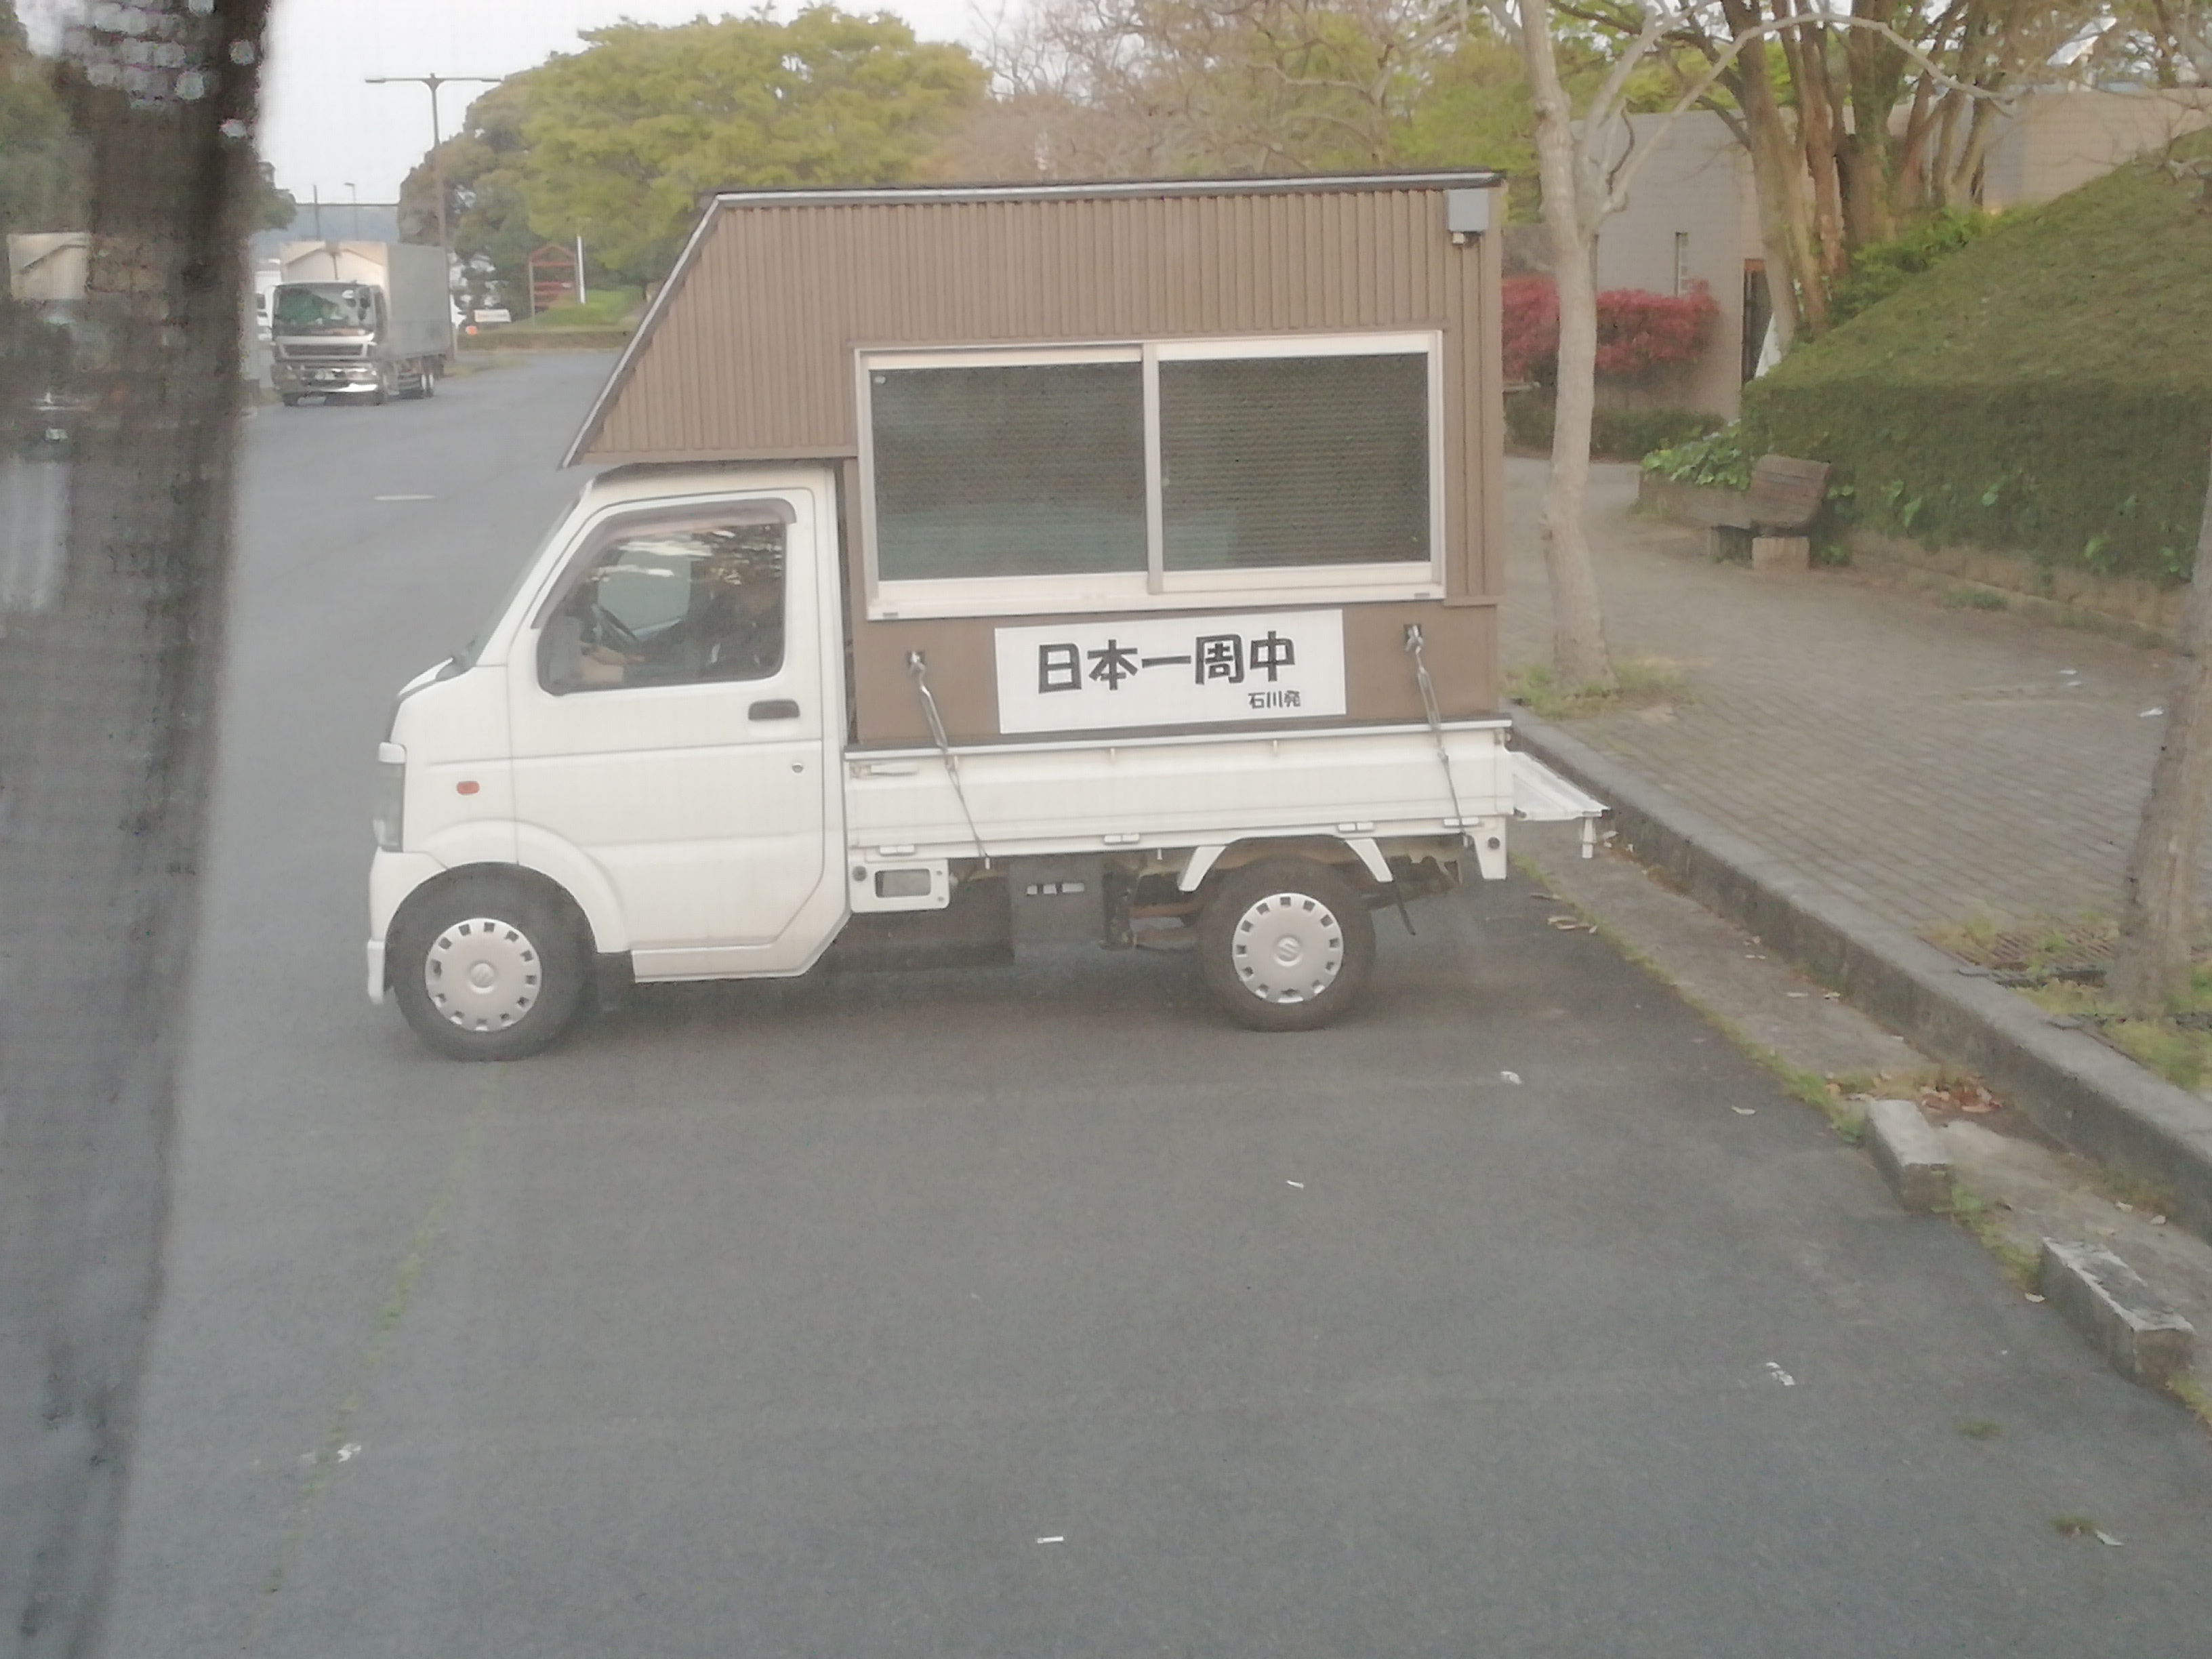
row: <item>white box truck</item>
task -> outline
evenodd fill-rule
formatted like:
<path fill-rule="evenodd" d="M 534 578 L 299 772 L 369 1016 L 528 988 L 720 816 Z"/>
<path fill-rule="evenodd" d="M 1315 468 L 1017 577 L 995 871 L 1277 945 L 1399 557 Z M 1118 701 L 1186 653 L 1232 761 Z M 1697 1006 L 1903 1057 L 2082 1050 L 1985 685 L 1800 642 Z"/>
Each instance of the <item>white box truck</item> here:
<path fill-rule="evenodd" d="M 389 242 L 308 241 L 284 245 L 270 301 L 271 378 L 283 404 L 296 408 L 306 398 L 381 403 L 394 396 L 430 397 L 444 371 L 452 344 L 452 308 L 444 255 L 438 247 Z"/>
<path fill-rule="evenodd" d="M 617 463 L 588 483 L 472 644 L 403 689 L 380 759 L 367 981 L 432 1047 L 457 1058 L 515 1058 L 551 1042 L 585 1001 L 640 981 L 791 976 L 825 963 L 887 967 L 1001 959 L 1052 943 L 1192 949 L 1224 1011 L 1261 1030 L 1317 1027 L 1352 1006 L 1374 961 L 1373 912 L 1504 872 L 1510 819 L 1592 819 L 1602 806 L 1509 747 L 1495 664 L 1498 447 L 1497 252 L 1468 230 L 1496 177 L 1457 173 L 1324 179 L 729 194 L 718 199 L 587 419 L 570 459 Z"/>

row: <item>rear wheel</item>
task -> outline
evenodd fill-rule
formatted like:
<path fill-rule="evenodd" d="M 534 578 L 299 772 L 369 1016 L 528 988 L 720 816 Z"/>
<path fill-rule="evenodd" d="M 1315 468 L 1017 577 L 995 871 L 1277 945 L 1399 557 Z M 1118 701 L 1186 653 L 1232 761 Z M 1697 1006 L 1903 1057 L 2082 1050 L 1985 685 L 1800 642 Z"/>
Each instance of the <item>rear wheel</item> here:
<path fill-rule="evenodd" d="M 557 1038 L 576 1013 L 587 975 L 587 955 L 580 928 L 558 906 L 520 884 L 492 877 L 457 882 L 404 910 L 391 933 L 389 961 L 395 997 L 410 1024 L 428 1045 L 451 1058 L 471 1060 L 511 1060 L 538 1053 Z"/>
<path fill-rule="evenodd" d="M 1371 916 L 1359 895 L 1337 870 L 1308 859 L 1281 858 L 1261 860 L 1227 876 L 1199 920 L 1198 954 L 1209 988 L 1231 1018 L 1255 1030 L 1313 1030 L 1333 1021 L 1356 1002 L 1371 971 L 1376 945 Z"/>
<path fill-rule="evenodd" d="M 434 395 L 439 371 L 434 362 L 426 360 L 421 367 L 418 383 L 418 395 L 424 399 L 428 399 Z"/>
<path fill-rule="evenodd" d="M 280 395 L 283 405 L 288 408 L 296 408 L 301 405 L 301 398 L 300 394 L 293 393 L 284 393 Z"/>

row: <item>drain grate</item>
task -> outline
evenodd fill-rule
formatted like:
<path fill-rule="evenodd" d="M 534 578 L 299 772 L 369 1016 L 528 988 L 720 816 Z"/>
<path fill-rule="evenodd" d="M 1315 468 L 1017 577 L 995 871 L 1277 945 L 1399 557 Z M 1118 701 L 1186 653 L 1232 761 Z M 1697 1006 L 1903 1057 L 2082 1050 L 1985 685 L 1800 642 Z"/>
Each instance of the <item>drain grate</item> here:
<path fill-rule="evenodd" d="M 2108 974 L 2117 942 L 2117 925 L 2104 920 L 2063 921 L 2030 919 L 1995 932 L 1975 927 L 1948 925 L 1929 930 L 1923 938 L 1970 965 L 1960 970 L 2013 988 L 2057 983 L 2102 984 Z M 2212 937 L 2200 940 L 2193 953 L 2199 963 L 2212 963 Z"/>

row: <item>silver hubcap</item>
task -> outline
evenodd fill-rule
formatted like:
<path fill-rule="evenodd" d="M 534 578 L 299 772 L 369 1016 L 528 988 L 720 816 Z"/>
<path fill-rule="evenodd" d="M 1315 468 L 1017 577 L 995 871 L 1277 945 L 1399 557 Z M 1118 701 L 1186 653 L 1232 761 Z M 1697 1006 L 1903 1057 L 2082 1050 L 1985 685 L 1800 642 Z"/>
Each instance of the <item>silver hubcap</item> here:
<path fill-rule="evenodd" d="M 526 1016 L 540 994 L 542 969 L 538 951 L 528 937 L 512 923 L 493 918 L 475 917 L 452 923 L 432 944 L 424 963 L 424 981 L 429 1001 L 442 1018 L 466 1030 L 491 1032 L 509 1029 Z"/>
<path fill-rule="evenodd" d="M 1258 900 L 1238 918 L 1231 934 L 1231 960 L 1240 982 L 1255 996 L 1268 1003 L 1291 1004 L 1312 1000 L 1325 993 L 1340 972 L 1344 951 L 1343 931 L 1330 908 L 1310 894 L 1285 890 Z"/>

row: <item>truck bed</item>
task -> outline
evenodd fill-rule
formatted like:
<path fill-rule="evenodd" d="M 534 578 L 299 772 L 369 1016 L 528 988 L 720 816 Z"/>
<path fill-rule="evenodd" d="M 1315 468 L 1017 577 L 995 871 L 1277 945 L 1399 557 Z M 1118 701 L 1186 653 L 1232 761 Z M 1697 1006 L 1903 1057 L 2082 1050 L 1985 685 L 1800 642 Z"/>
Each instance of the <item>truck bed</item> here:
<path fill-rule="evenodd" d="M 1401 725 L 1024 742 L 955 748 L 959 791 L 943 753 L 933 747 L 849 749 L 846 753 L 847 843 L 854 858 L 958 858 L 1218 844 L 1246 836 L 1315 835 L 1370 839 L 1435 836 L 1501 823 L 1516 813 L 1516 757 L 1506 748 L 1509 720 L 1449 721 L 1442 730 L 1452 766 L 1449 786 L 1435 732 L 1425 726 Z M 1570 794 L 1549 791 L 1526 816 L 1577 817 L 1599 806 L 1547 771 L 1542 776 Z"/>

